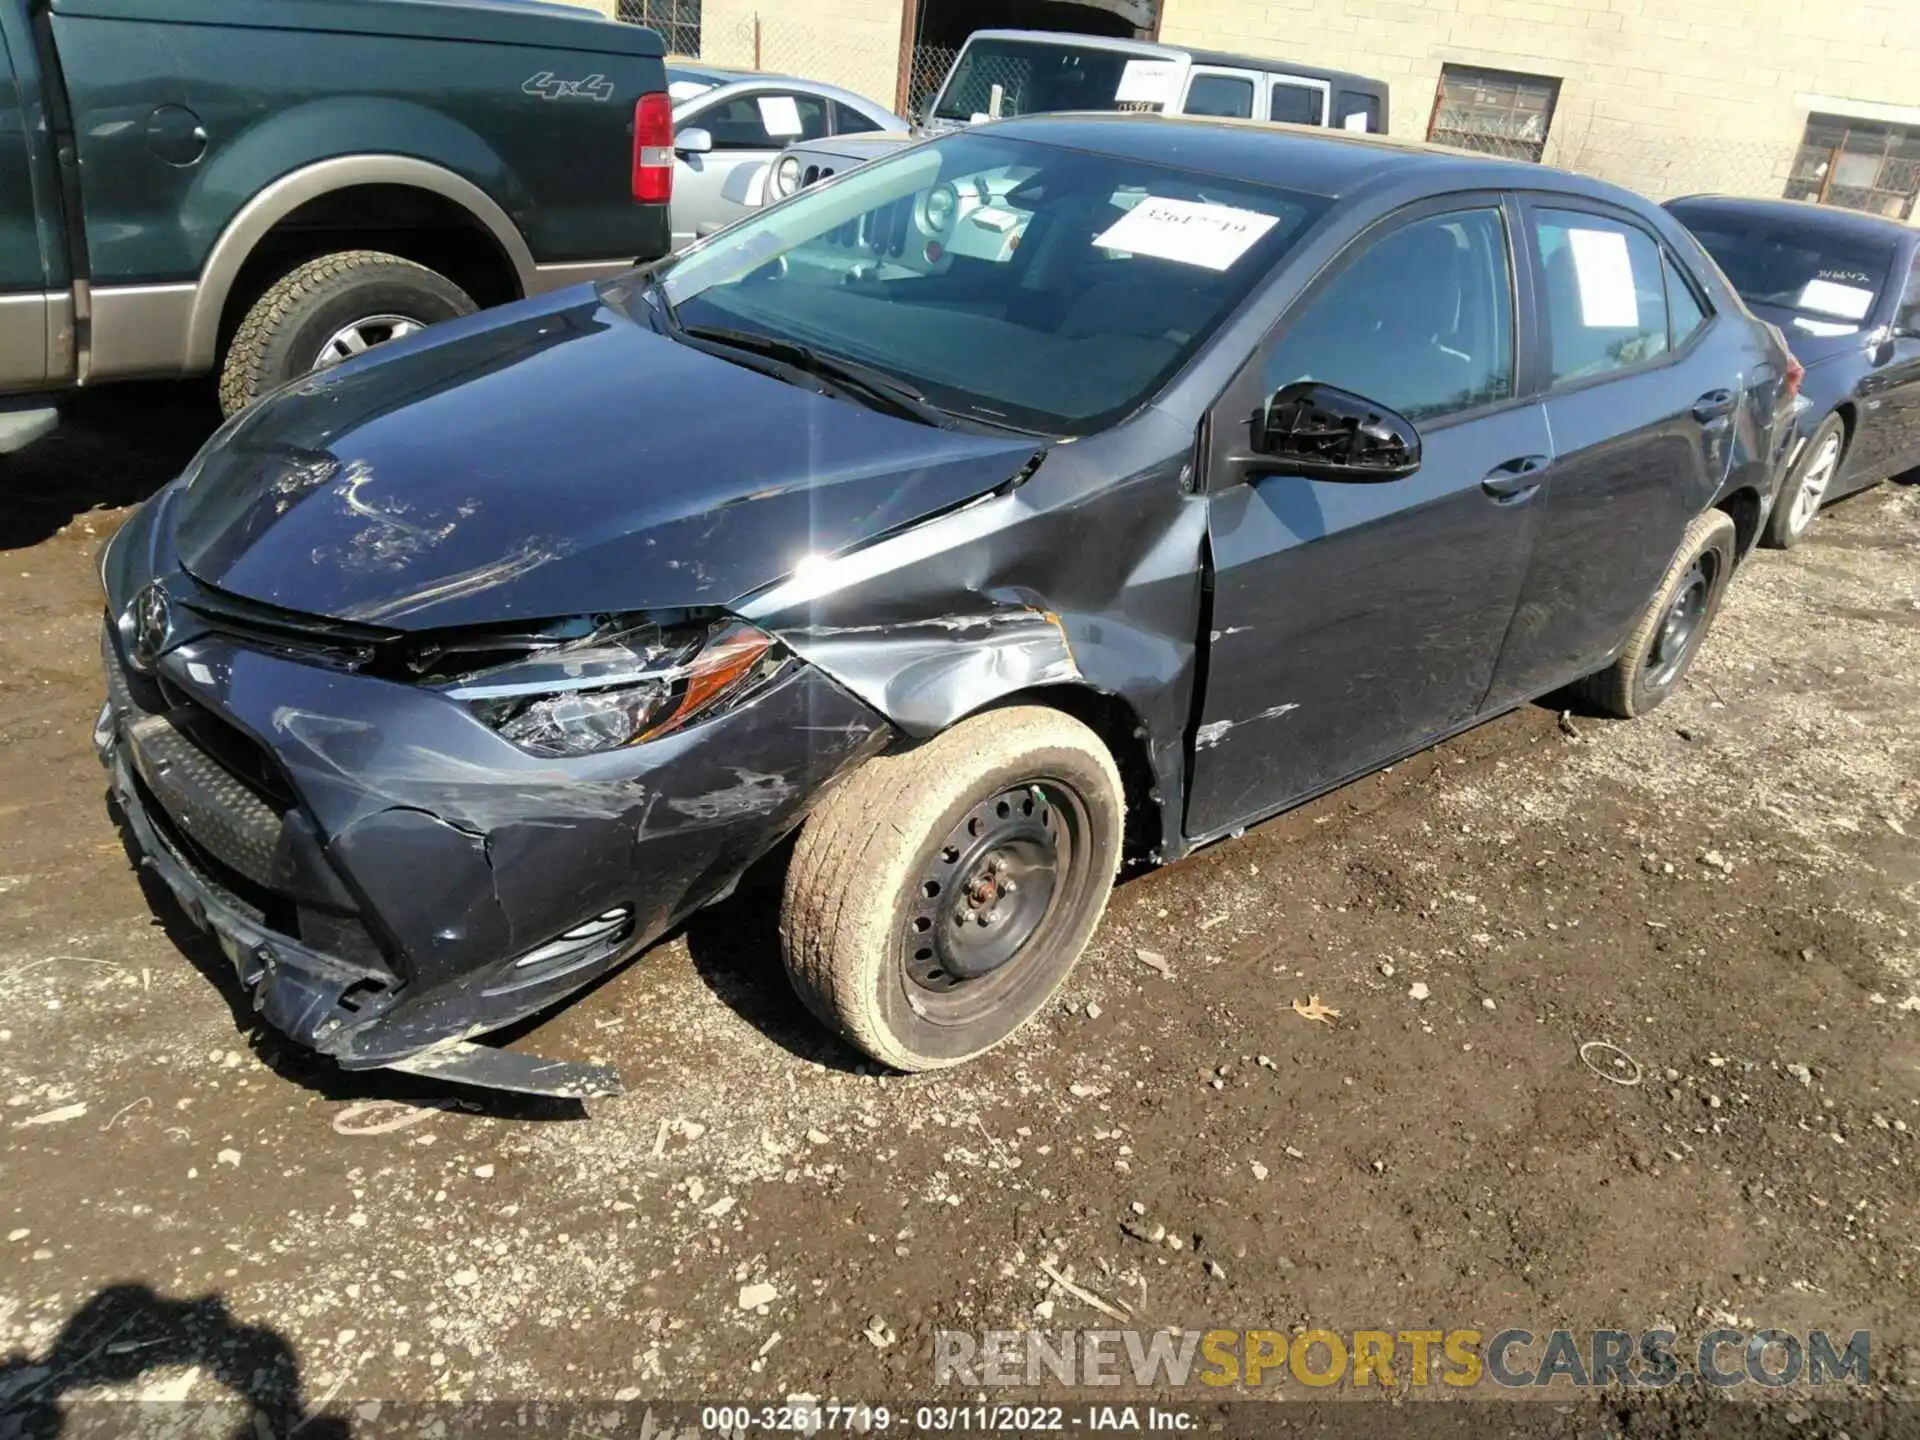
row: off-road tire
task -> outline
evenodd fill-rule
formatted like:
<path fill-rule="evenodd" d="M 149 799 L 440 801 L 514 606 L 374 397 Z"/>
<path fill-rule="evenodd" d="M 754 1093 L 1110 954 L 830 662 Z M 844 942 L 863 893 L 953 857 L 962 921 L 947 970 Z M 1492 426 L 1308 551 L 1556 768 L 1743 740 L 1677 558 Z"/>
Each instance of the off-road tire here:
<path fill-rule="evenodd" d="M 1846 458 L 1845 424 L 1838 415 L 1829 415 L 1811 436 L 1792 472 L 1781 486 L 1761 538 L 1761 544 L 1769 548 L 1790 549 L 1797 545 L 1811 527 L 1818 511 L 1796 532 L 1792 527 L 1791 519 L 1796 500 L 1812 467 L 1831 437 L 1837 437 L 1840 447 L 1833 461 L 1834 470 L 1828 481 L 1822 503 L 1833 496 L 1833 482 Z"/>
<path fill-rule="evenodd" d="M 464 291 L 435 271 L 394 255 L 368 249 L 330 253 L 303 263 L 276 282 L 249 309 L 229 345 L 220 373 L 219 396 L 222 412 L 229 417 L 260 396 L 311 370 L 325 341 L 341 329 L 367 316 L 396 314 L 428 325 L 474 313 L 478 307 Z"/>
<path fill-rule="evenodd" d="M 1695 518 L 1683 536 L 1682 542 L 1653 597 L 1637 619 L 1622 650 L 1612 665 L 1576 683 L 1575 694 L 1603 712 L 1621 718 L 1635 718 L 1651 711 L 1674 692 L 1705 640 L 1735 567 L 1737 531 L 1731 515 L 1713 509 Z M 1678 667 L 1656 684 L 1648 663 L 1674 603 L 1698 559 L 1709 568 L 1703 609 Z"/>
<path fill-rule="evenodd" d="M 780 921 L 783 958 L 797 995 L 820 1021 L 871 1057 L 897 1070 L 916 1071 L 956 1065 L 994 1048 L 1040 1010 L 1061 984 L 1099 924 L 1120 859 L 1125 791 L 1111 754 L 1091 728 L 1056 710 L 1023 706 L 983 712 L 910 752 L 870 760 L 830 793 L 802 828 L 788 871 Z M 1040 926 L 1000 969 L 964 984 L 997 987 L 970 993 L 993 1008 L 973 1020 L 941 1024 L 908 974 L 909 937 L 923 877 L 944 858 L 955 827 L 970 824 L 969 814 L 1009 789 L 1037 785 L 1044 794 L 1078 799 L 1077 834 Z M 1056 799 L 1051 811 L 1057 824 L 1071 807 Z"/>

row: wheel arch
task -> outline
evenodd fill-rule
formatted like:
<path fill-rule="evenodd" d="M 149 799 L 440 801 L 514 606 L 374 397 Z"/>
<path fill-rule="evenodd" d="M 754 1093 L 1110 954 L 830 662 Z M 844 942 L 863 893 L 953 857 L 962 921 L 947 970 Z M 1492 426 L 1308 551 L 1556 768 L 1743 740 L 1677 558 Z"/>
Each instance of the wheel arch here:
<path fill-rule="evenodd" d="M 1735 523 L 1735 563 L 1742 561 L 1759 541 L 1765 516 L 1765 502 L 1759 491 L 1751 486 L 1741 486 L 1721 497 L 1712 507 L 1729 515 Z"/>
<path fill-rule="evenodd" d="M 1087 684 L 1069 682 L 1035 686 L 1001 695 L 971 711 L 960 720 L 1017 706 L 1038 706 L 1059 711 L 1086 725 L 1105 744 L 1123 781 L 1127 814 L 1123 851 L 1130 861 L 1157 855 L 1162 848 L 1164 824 L 1145 723 L 1133 706 L 1123 697 Z"/>
<path fill-rule="evenodd" d="M 345 155 L 322 160 L 277 178 L 257 192 L 223 229 L 202 267 L 189 324 L 186 364 L 190 370 L 210 370 L 216 361 L 231 298 L 247 263 L 280 226 L 304 206 L 333 194 L 376 185 L 419 191 L 454 205 L 490 236 L 511 269 L 521 295 L 538 286 L 534 261 L 526 240 L 503 208 L 474 183 L 440 165 L 413 157 L 394 155 Z"/>

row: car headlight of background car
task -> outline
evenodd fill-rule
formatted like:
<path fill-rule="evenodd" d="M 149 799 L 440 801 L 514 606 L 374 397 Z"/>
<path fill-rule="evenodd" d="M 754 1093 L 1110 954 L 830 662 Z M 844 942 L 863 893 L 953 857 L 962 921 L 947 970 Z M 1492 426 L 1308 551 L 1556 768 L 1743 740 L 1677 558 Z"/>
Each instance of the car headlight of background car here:
<path fill-rule="evenodd" d="M 801 186 L 802 165 L 798 157 L 791 154 L 781 155 L 774 165 L 771 177 L 771 188 L 776 197 L 783 198 L 796 192 Z"/>
<path fill-rule="evenodd" d="M 787 661 L 786 653 L 764 632 L 731 618 L 665 626 L 646 617 L 596 617 L 586 635 L 543 645 L 515 659 L 455 677 L 443 693 L 466 704 L 478 718 L 521 749 L 542 756 L 584 756 L 652 740 L 733 707 L 773 677 Z M 461 642 L 459 650 L 484 658 L 486 639 L 478 636 Z"/>

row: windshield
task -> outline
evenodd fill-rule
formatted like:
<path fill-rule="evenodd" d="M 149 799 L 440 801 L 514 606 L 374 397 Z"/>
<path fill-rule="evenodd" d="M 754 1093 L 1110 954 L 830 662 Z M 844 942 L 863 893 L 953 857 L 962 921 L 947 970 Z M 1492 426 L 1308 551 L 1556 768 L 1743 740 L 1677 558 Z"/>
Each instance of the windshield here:
<path fill-rule="evenodd" d="M 1816 334 L 1840 335 L 1859 331 L 1871 316 L 1894 260 L 1894 243 L 1810 233 L 1807 228 L 1771 226 L 1689 217 L 1685 211 L 1675 210 L 1748 305 L 1784 311 L 1794 327 Z"/>
<path fill-rule="evenodd" d="M 1048 42 L 1001 40 L 970 40 L 963 49 L 933 111 L 933 118 L 956 121 L 1070 111 L 1159 110 L 1167 99 L 1178 63 L 1172 59 L 1128 54 L 1121 51 Z M 995 87 L 999 90 L 999 110 L 994 109 Z"/>
<path fill-rule="evenodd" d="M 1323 199 L 1117 158 L 966 130 L 873 162 L 733 226 L 663 271 L 660 292 L 679 326 L 744 330 L 880 369 L 955 416 L 1052 434 L 1085 434 L 1121 418 L 1152 396 L 1199 347 L 1326 205 Z"/>

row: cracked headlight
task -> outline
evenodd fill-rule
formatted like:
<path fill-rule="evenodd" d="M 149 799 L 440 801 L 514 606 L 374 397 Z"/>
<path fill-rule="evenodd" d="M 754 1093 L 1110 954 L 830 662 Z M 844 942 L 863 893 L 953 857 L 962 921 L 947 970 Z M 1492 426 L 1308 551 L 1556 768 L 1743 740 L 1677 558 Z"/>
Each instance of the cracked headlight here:
<path fill-rule="evenodd" d="M 610 619 L 582 638 L 541 648 L 515 661 L 461 677 L 444 692 L 465 703 L 484 722 L 518 747 L 542 756 L 584 756 L 655 739 L 732 707 L 778 672 L 785 658 L 770 636 L 744 623 L 725 619 L 706 625 L 668 627 Z"/>

